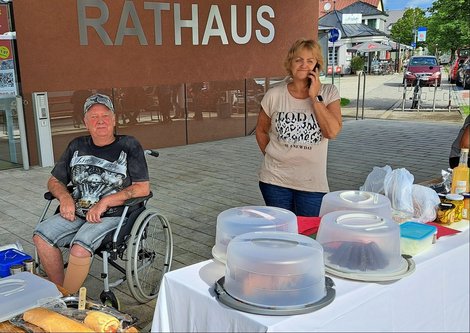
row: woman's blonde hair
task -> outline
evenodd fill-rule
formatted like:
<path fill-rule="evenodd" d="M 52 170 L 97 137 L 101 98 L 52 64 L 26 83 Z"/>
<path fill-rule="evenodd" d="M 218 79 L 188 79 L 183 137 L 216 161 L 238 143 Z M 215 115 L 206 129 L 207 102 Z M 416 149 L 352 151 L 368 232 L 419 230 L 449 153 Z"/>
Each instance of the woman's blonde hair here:
<path fill-rule="evenodd" d="M 314 40 L 310 39 L 302 39 L 295 41 L 289 50 L 284 62 L 284 66 L 289 75 L 292 76 L 291 67 L 292 61 L 297 55 L 300 50 L 306 49 L 312 52 L 313 56 L 317 61 L 319 65 L 320 72 L 323 68 L 324 62 L 321 48 L 318 42 Z"/>

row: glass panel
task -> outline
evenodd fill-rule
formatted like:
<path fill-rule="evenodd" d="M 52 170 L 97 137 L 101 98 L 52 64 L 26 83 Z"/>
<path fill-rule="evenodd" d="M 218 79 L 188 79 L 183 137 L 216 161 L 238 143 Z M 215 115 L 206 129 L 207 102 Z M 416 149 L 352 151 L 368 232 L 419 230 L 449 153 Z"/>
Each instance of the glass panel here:
<path fill-rule="evenodd" d="M 244 136 L 246 131 L 244 105 L 239 102 L 240 92 L 245 92 L 245 84 L 243 79 L 236 81 L 223 81 L 201 82 L 188 84 L 186 93 L 187 97 L 188 123 L 188 143 L 192 143 L 216 140 L 235 137 Z"/>
<path fill-rule="evenodd" d="M 0 170 L 3 170 L 13 168 L 22 167 L 23 164 L 21 152 L 20 135 L 18 127 L 18 121 L 16 107 L 16 100 L 15 96 L 10 98 L 1 98 L 0 101 Z"/>
<path fill-rule="evenodd" d="M 114 89 L 115 103 L 117 118 L 117 133 L 135 136 L 141 143 L 144 148 L 158 148 L 171 146 L 184 145 L 186 142 L 186 128 L 184 84 L 178 84 L 174 85 L 167 85 L 121 88 Z"/>
<path fill-rule="evenodd" d="M 88 134 L 83 122 L 83 104 L 87 97 L 96 92 L 107 94 L 113 99 L 116 115 L 116 133 L 135 136 L 146 150 L 243 136 L 253 134 L 255 129 L 261 101 L 267 88 L 283 83 L 284 76 L 275 78 L 252 78 L 244 80 L 203 82 L 198 83 L 105 89 L 98 89 L 52 92 L 48 92 L 49 106 L 55 160 L 57 161 L 69 142 L 75 137 Z"/>

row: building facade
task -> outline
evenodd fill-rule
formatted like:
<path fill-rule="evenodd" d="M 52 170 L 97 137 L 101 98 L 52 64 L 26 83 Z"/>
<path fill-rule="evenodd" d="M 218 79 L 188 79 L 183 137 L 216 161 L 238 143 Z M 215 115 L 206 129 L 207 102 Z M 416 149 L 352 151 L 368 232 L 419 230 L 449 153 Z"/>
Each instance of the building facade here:
<path fill-rule="evenodd" d="M 159 148 L 248 135 L 254 130 L 262 96 L 268 88 L 286 76 L 282 63 L 288 49 L 294 40 L 301 37 L 316 38 L 318 33 L 318 1 L 296 0 L 296 7 L 285 1 L 243 1 L 229 2 L 221 0 L 179 1 L 79 0 L 44 0 L 40 1 L 16 0 L 9 4 L 16 34 L 16 58 L 17 78 L 24 117 L 24 131 L 16 124 L 13 129 L 17 163 L 21 164 L 21 156 L 27 156 L 28 164 L 46 166 L 54 163 L 72 138 L 86 133 L 82 120 L 82 105 L 87 96 L 97 91 L 111 95 L 116 107 L 117 133 L 137 136 L 145 148 Z M 22 150 L 18 136 L 22 136 L 26 144 L 27 155 Z M 7 103 L 14 113 L 16 99 Z M 8 153 L 0 151 L 3 159 L 8 160 Z"/>

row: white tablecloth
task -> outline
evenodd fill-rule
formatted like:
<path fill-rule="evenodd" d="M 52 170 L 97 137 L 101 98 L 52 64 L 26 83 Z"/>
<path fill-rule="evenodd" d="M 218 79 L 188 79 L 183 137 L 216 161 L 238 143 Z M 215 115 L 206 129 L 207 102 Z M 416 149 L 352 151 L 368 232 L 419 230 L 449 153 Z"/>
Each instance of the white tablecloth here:
<path fill-rule="evenodd" d="M 167 273 L 163 279 L 158 298 L 151 331 L 176 332 L 208 331 L 227 332 L 304 331 L 308 332 L 319 331 L 375 331 L 408 331 L 417 332 L 460 331 L 469 332 L 469 229 L 459 234 L 440 238 L 429 250 L 414 257 L 416 271 L 401 280 L 384 283 L 361 282 L 332 277 L 335 284 L 336 297 L 331 304 L 315 312 L 293 316 L 265 316 L 246 313 L 232 309 L 218 302 L 214 295 L 214 282 L 224 275 L 224 266 L 212 260 L 206 261 Z"/>

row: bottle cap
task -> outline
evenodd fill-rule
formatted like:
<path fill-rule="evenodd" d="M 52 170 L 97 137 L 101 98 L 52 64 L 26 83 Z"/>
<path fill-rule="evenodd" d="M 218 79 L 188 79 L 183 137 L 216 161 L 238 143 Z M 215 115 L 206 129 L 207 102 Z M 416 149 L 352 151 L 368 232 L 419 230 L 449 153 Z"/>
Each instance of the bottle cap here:
<path fill-rule="evenodd" d="M 459 194 L 447 194 L 446 197 L 447 200 L 456 201 L 464 200 L 464 196 Z"/>

